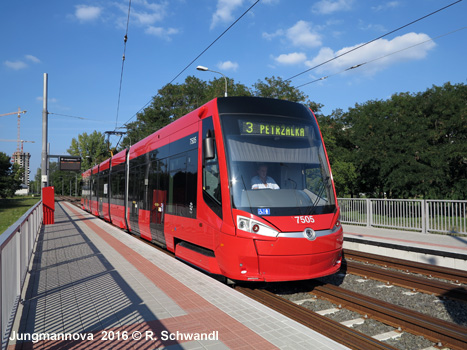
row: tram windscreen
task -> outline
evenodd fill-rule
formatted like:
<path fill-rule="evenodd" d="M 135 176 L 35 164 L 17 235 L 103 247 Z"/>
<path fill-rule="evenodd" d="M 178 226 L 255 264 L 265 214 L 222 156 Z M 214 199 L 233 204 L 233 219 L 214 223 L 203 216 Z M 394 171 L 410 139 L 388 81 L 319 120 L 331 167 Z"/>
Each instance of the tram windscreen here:
<path fill-rule="evenodd" d="M 328 213 L 335 212 L 335 200 L 329 168 L 319 131 L 314 119 L 311 114 L 298 118 L 263 115 L 222 115 L 221 118 L 229 171 L 229 178 L 233 207 L 261 216 L 269 215 L 274 216 L 306 215 Z"/>

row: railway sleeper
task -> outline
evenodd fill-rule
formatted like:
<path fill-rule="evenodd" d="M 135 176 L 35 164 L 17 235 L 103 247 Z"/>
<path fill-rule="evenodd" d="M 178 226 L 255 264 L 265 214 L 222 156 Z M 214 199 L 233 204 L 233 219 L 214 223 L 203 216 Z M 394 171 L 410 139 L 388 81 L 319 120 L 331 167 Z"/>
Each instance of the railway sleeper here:
<path fill-rule="evenodd" d="M 333 303 L 343 305 L 348 309 L 356 312 L 365 316 L 393 327 L 400 331 L 404 330 L 412 334 L 422 336 L 436 343 L 449 346 L 453 349 L 464 350 L 467 343 L 467 335 L 465 331 L 465 327 L 457 325 L 444 321 L 432 318 L 423 314 L 394 305 L 369 297 L 331 285 L 316 286 L 312 293 Z"/>

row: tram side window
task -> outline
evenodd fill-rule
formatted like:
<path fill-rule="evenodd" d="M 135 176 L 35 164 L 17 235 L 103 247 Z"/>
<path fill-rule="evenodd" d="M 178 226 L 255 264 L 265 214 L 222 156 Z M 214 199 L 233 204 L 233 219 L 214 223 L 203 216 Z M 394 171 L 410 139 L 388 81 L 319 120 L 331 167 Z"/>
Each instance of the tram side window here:
<path fill-rule="evenodd" d="M 108 193 L 108 176 L 109 172 L 110 171 L 106 170 L 99 174 L 98 183 L 98 197 L 101 199 L 106 198 Z"/>
<path fill-rule="evenodd" d="M 204 166 L 203 177 L 203 187 L 204 191 L 218 203 L 221 204 L 221 194 L 219 174 L 219 167 L 218 162 L 216 157 L 215 159 L 206 161 Z"/>
<path fill-rule="evenodd" d="M 169 163 L 169 187 L 167 208 L 167 212 L 171 214 L 192 218 L 196 218 L 196 194 L 197 172 L 197 152 L 195 150 L 184 153 L 183 155 L 170 158 Z"/>
<path fill-rule="evenodd" d="M 125 187 L 125 177 L 124 170 L 116 170 L 111 173 L 111 203 L 116 204 L 123 205 L 124 201 Z"/>
<path fill-rule="evenodd" d="M 173 214 L 182 216 L 182 209 L 184 204 L 185 190 L 186 189 L 185 185 L 186 173 L 185 175 L 186 163 L 186 155 L 177 157 L 171 158 L 169 162 L 169 170 L 170 168 L 169 177 L 169 186 L 168 203 L 167 212 Z"/>
<path fill-rule="evenodd" d="M 222 209 L 220 177 L 219 165 L 218 161 L 217 152 L 215 145 L 215 138 L 212 117 L 210 117 L 203 120 L 203 192 L 203 198 L 206 203 L 218 216 L 222 218 Z M 206 159 L 206 146 L 204 141 L 208 138 L 212 138 L 214 146 L 214 158 L 210 159 Z"/>
<path fill-rule="evenodd" d="M 91 181 L 91 199 L 94 200 L 96 199 L 92 197 L 96 197 L 97 193 L 96 194 L 96 189 L 97 181 L 96 177 L 93 177 Z"/>
<path fill-rule="evenodd" d="M 141 166 L 136 166 L 130 169 L 130 173 L 129 190 L 128 199 L 135 204 L 137 208 L 144 209 L 143 205 L 144 191 L 144 173 L 145 169 L 144 164 Z"/>

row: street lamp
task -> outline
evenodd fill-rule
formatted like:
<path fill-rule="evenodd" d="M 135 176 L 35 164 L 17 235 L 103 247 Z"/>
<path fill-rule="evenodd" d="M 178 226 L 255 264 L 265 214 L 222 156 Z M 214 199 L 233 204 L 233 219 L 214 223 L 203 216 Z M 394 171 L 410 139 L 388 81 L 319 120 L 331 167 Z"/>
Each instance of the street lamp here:
<path fill-rule="evenodd" d="M 224 77 L 225 83 L 225 92 L 224 96 L 227 97 L 227 79 L 225 75 L 223 73 L 211 70 L 206 67 L 202 66 L 197 66 L 197 68 L 195 69 L 202 71 L 208 71 L 220 74 Z"/>

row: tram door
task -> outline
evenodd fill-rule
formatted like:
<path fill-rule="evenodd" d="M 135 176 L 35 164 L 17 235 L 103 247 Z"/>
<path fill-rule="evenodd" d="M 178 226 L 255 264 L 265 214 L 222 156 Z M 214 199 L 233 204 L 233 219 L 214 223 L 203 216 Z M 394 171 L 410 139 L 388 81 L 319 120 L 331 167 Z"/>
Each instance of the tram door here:
<path fill-rule="evenodd" d="M 166 210 L 167 198 L 167 159 L 159 159 L 152 162 L 151 170 L 149 176 L 150 198 L 152 199 L 150 205 L 151 211 L 150 224 L 152 240 L 157 242 L 165 247 L 166 243 L 164 233 L 164 219 Z"/>
<path fill-rule="evenodd" d="M 104 180 L 101 173 L 98 173 L 97 176 L 97 204 L 98 216 L 101 217 L 102 217 L 101 213 L 103 212 L 103 189 L 102 191 L 103 185 L 102 187 L 103 183 Z"/>
<path fill-rule="evenodd" d="M 139 213 L 140 209 L 143 209 L 144 181 L 144 174 L 145 166 L 137 166 L 130 168 L 129 179 L 129 183 L 128 204 L 130 211 L 130 215 L 129 215 L 131 231 L 136 234 L 140 235 L 141 233 L 139 225 Z"/>

